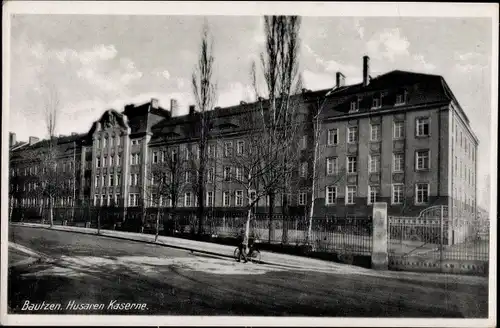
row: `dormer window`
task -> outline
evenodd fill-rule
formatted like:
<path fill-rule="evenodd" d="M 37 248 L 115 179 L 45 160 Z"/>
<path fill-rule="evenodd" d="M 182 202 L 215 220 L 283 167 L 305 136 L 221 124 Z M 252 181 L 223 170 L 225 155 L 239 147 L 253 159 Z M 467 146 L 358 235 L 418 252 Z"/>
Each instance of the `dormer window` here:
<path fill-rule="evenodd" d="M 357 112 L 359 111 L 359 107 L 360 97 L 359 98 L 358 96 L 356 100 L 352 100 L 350 104 L 350 108 L 349 112 Z"/>
<path fill-rule="evenodd" d="M 400 92 L 396 95 L 396 100 L 395 105 L 402 105 L 406 103 L 407 99 L 407 92 L 408 91 L 404 90 Z"/>
<path fill-rule="evenodd" d="M 372 103 L 372 109 L 376 109 L 382 107 L 382 96 L 381 94 L 377 94 L 373 96 Z"/>

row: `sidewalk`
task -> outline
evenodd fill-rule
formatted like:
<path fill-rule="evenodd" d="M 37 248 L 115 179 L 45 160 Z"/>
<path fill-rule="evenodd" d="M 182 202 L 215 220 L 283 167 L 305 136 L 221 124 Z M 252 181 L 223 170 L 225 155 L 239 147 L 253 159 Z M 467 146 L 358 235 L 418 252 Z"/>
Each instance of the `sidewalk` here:
<path fill-rule="evenodd" d="M 155 243 L 155 235 L 101 229 L 100 234 L 102 236 L 157 244 L 170 247 L 183 249 L 195 252 L 232 258 L 234 257 L 235 246 L 224 245 L 213 243 L 166 236 L 159 236 Z M 315 268 L 327 270 L 337 270 L 341 264 L 304 257 L 261 251 L 261 263 L 264 264 L 284 266 L 296 268 L 307 269 Z M 23 223 L 10 223 L 14 225 L 42 228 L 47 228 L 53 230 L 66 231 L 89 234 L 97 234 L 97 229 L 93 228 L 86 228 L 70 226 L 62 226 L 54 225 L 51 229 L 49 224 Z M 358 268 L 364 271 L 368 269 Z"/>
<path fill-rule="evenodd" d="M 299 256 L 263 251 L 261 251 L 261 263 L 264 264 L 286 267 L 303 271 L 322 271 L 330 273 L 353 274 L 393 278 L 432 281 L 446 280 L 450 282 L 454 280 L 470 284 L 485 283 L 487 278 L 472 276 L 466 276 L 450 275 L 438 273 L 423 273 L 396 271 L 377 271 L 356 266 L 332 262 Z M 155 235 L 109 230 L 100 230 L 100 236 L 115 238 L 133 241 L 143 242 L 187 250 L 199 253 L 233 258 L 234 254 L 235 246 L 231 246 L 212 243 L 165 236 L 159 236 L 156 242 L 154 241 Z M 49 224 L 21 223 L 9 223 L 13 225 L 47 229 L 54 230 L 97 235 L 97 229 L 68 226 L 60 226 L 54 225 L 51 229 Z"/>

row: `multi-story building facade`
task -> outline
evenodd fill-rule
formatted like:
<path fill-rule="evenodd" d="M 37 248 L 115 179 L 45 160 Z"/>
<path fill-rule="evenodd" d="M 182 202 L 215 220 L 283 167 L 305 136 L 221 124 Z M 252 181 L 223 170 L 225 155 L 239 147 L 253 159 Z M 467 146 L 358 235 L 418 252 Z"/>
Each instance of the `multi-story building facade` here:
<path fill-rule="evenodd" d="M 369 72 L 369 57 L 363 57 L 363 83 L 345 86 L 343 73 L 337 73 L 337 85 L 332 89 L 315 91 L 303 90 L 302 94 L 296 95 L 305 127 L 298 146 L 302 156 L 296 174 L 297 181 L 291 194 L 286 195 L 291 206 L 304 209 L 311 205 L 311 190 L 313 163 L 314 137 L 312 119 L 320 103 L 321 113 L 320 154 L 316 180 L 319 192 L 314 202 L 315 215 L 369 215 L 373 202 L 387 201 L 390 214 L 414 215 L 431 205 L 448 205 L 455 215 L 476 214 L 477 184 L 477 153 L 478 139 L 470 128 L 469 121 L 444 79 L 440 76 L 400 71 L 393 71 L 371 79 Z M 154 167 L 170 156 L 196 163 L 200 114 L 191 106 L 187 115 L 176 115 L 179 109 L 176 101 L 172 99 L 169 110 L 160 107 L 156 98 L 143 105 L 127 105 L 122 113 L 109 109 L 92 126 L 88 133 L 58 139 L 58 145 L 74 145 L 61 153 L 60 160 L 64 161 L 73 156 L 78 167 L 75 179 L 77 202 L 87 201 L 96 205 L 143 206 L 172 206 L 171 201 L 163 201 L 158 204 L 149 201 L 148 187 L 156 182 L 149 177 Z M 208 157 L 205 202 L 207 206 L 237 208 L 243 206 L 244 190 L 227 177 L 243 174 L 238 167 L 228 165 L 224 159 L 236 155 L 245 148 L 244 137 L 246 127 L 245 114 L 263 100 L 254 103 L 214 109 L 211 114 L 216 119 L 210 129 L 214 132 L 207 146 Z M 11 194 L 18 204 L 30 206 L 32 196 L 23 188 L 29 176 L 23 174 L 26 166 L 23 156 L 28 151 L 44 146 L 44 141 L 16 144 L 11 138 L 11 172 L 16 179 L 11 179 Z M 197 207 L 194 172 L 183 171 L 183 188 L 177 203 L 178 207 Z M 259 206 L 266 206 L 266 199 L 261 199 Z"/>

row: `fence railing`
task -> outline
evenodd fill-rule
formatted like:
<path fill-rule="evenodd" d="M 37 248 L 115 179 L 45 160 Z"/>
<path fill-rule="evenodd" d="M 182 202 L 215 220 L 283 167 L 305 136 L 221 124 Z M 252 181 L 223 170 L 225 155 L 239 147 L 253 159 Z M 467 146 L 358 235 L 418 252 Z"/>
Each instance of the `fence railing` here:
<path fill-rule="evenodd" d="M 416 257 L 439 260 L 443 261 L 448 260 L 468 260 L 489 261 L 489 234 L 484 232 L 489 229 L 484 227 L 484 223 L 470 218 L 459 218 L 451 219 L 447 217 L 438 218 L 389 217 L 388 227 L 389 243 L 388 251 L 391 256 L 406 257 Z"/>
<path fill-rule="evenodd" d="M 276 214 L 271 218 L 267 215 L 258 214 L 252 216 L 250 224 L 250 234 L 265 243 L 297 246 L 308 244 L 313 246 L 316 251 L 325 252 L 338 252 L 367 255 L 371 255 L 372 239 L 372 221 L 370 217 L 314 217 L 310 224 L 309 219 L 303 216 L 291 216 Z M 172 235 L 181 234 L 197 234 L 199 227 L 196 212 L 183 209 L 157 208 L 85 207 L 81 208 L 53 208 L 54 224 L 81 225 L 89 225 L 93 228 L 114 229 L 136 232 L 155 232 L 157 216 L 159 214 L 159 230 L 161 234 Z M 214 237 L 229 238 L 234 238 L 244 229 L 248 214 L 240 211 L 207 211 L 207 215 L 203 221 L 203 232 Z M 40 222 L 48 223 L 49 209 L 45 208 L 14 208 L 12 214 L 11 221 Z M 311 226 L 309 239 L 309 225 Z"/>

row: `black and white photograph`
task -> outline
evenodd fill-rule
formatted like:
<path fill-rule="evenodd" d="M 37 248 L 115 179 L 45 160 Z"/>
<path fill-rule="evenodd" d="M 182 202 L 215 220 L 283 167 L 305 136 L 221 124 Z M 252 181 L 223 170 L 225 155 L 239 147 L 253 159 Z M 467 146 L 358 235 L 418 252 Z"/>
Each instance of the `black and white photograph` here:
<path fill-rule="evenodd" d="M 264 325 L 496 327 L 496 282 L 498 67 L 498 4 L 410 3 L 204 2 L 6 1 L 3 8 L 2 199 L 1 324 L 178 325 L 260 326 Z"/>

